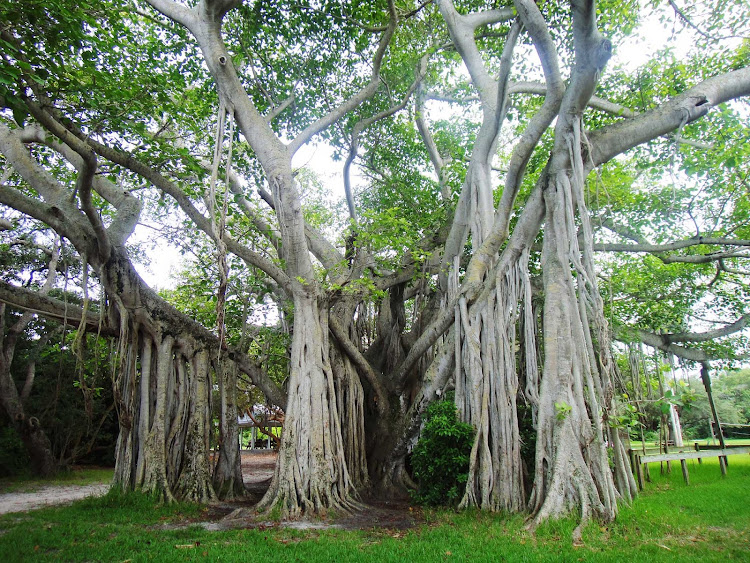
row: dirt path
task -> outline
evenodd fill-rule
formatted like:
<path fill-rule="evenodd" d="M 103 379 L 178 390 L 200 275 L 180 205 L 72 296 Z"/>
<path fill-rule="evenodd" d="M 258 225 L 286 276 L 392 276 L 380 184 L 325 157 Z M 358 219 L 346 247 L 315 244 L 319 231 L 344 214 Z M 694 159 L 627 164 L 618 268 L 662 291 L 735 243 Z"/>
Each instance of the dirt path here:
<path fill-rule="evenodd" d="M 24 512 L 49 506 L 68 503 L 91 496 L 100 496 L 106 493 L 110 486 L 108 482 L 86 485 L 49 485 L 27 492 L 0 493 L 0 514 L 19 512 Z M 247 505 L 252 505 L 260 499 L 267 488 L 274 471 L 277 455 L 274 451 L 263 450 L 249 451 L 242 452 L 242 463 L 244 480 L 248 491 Z"/>
<path fill-rule="evenodd" d="M 242 451 L 242 471 L 247 495 L 242 499 L 231 502 L 217 502 L 209 504 L 206 516 L 208 521 L 196 523 L 209 529 L 220 530 L 239 528 L 258 528 L 280 525 L 301 528 L 323 528 L 364 529 L 381 528 L 393 530 L 401 530 L 411 528 L 424 520 L 421 510 L 404 502 L 380 502 L 371 500 L 360 510 L 332 521 L 300 521 L 280 524 L 260 521 L 253 516 L 252 508 L 262 497 L 269 485 L 276 465 L 277 452 L 265 450 Z M 54 505 L 64 504 L 87 497 L 105 494 L 110 486 L 108 482 L 86 485 L 47 485 L 30 492 L 0 493 L 0 514 L 27 511 Z M 240 508 L 247 516 L 233 519 L 231 515 Z"/>
<path fill-rule="evenodd" d="M 99 496 L 105 494 L 110 487 L 110 483 L 100 484 L 87 485 L 54 485 L 46 486 L 31 492 L 17 492 L 0 494 L 0 514 L 15 512 L 23 512 L 48 506 L 63 504 L 91 496 Z"/>

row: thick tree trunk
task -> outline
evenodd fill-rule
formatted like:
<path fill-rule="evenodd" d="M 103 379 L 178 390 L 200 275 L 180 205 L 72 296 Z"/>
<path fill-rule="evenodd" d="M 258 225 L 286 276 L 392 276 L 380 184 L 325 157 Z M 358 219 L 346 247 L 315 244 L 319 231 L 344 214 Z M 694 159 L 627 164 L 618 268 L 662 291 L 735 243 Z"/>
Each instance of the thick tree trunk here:
<path fill-rule="evenodd" d="M 215 500 L 216 496 L 210 482 L 209 449 L 210 421 L 210 387 L 208 351 L 200 349 L 193 357 L 189 365 L 190 371 L 190 378 L 186 388 L 186 395 L 189 403 L 185 425 L 186 432 L 183 444 L 176 442 L 173 446 L 176 450 L 183 446 L 183 450 L 180 454 L 180 470 L 174 488 L 177 497 L 198 502 L 206 502 Z M 235 465 L 239 474 L 239 485 L 243 486 L 238 456 Z M 235 406 L 234 423 L 236 430 L 236 408 Z M 234 443 L 238 445 L 236 435 Z M 244 493 L 244 487 L 240 490 Z"/>
<path fill-rule="evenodd" d="M 209 366 L 205 349 L 193 354 L 193 346 L 160 331 L 155 335 L 140 325 L 134 324 L 126 330 L 120 349 L 121 358 L 114 381 L 120 426 L 120 431 L 116 451 L 115 484 L 126 490 L 143 490 L 165 501 L 180 499 L 204 502 L 215 498 L 210 478 L 208 433 L 210 428 L 209 389 Z"/>
<path fill-rule="evenodd" d="M 170 335 L 158 335 L 156 345 L 156 386 L 153 401 L 153 419 L 147 435 L 139 438 L 145 440 L 143 482 L 134 484 L 139 488 L 166 501 L 173 501 L 174 497 L 167 478 L 167 450 L 166 450 L 169 403 L 168 387 L 171 379 L 174 375 L 173 352 L 174 338 Z"/>
<path fill-rule="evenodd" d="M 347 467 L 332 371 L 329 361 L 326 309 L 319 304 L 315 295 L 300 291 L 295 297 L 294 304 L 295 318 L 291 352 L 289 389 L 284 429 L 277 465 L 269 490 L 258 505 L 259 509 L 272 510 L 279 507 L 282 518 L 294 518 L 306 514 L 325 514 L 328 510 L 351 509 L 357 505 L 353 499 L 356 492 Z"/>
<path fill-rule="evenodd" d="M 31 469 L 33 474 L 43 477 L 49 477 L 55 474 L 58 469 L 58 465 L 53 455 L 50 441 L 36 417 L 29 417 L 28 419 L 16 420 L 16 428 L 19 432 L 31 462 Z"/>
<path fill-rule="evenodd" d="M 518 391 L 518 377 L 516 363 L 516 328 L 520 301 L 526 293 L 522 283 L 528 283 L 528 276 L 521 273 L 526 267 L 529 252 L 524 252 L 524 258 L 498 273 L 495 290 L 490 292 L 488 297 L 478 302 L 469 310 L 463 297 L 459 302 L 460 332 L 463 336 L 461 350 L 457 358 L 456 389 L 457 403 L 463 407 L 464 419 L 474 425 L 477 430 L 470 457 L 469 474 L 465 494 L 461 502 L 461 507 L 476 506 L 486 510 L 516 512 L 523 510 L 525 498 L 520 447 L 521 443 L 516 403 Z"/>
<path fill-rule="evenodd" d="M 213 474 L 213 481 L 214 487 L 219 497 L 226 499 L 232 499 L 238 496 L 243 496 L 245 492 L 242 474 L 239 444 L 239 431 L 237 423 L 237 367 L 232 363 L 219 361 L 217 365 L 217 379 L 219 383 L 220 402 L 219 443 L 218 459 Z"/>
<path fill-rule="evenodd" d="M 350 359 L 332 343 L 330 350 L 331 365 L 335 384 L 335 392 L 337 403 L 337 411 L 339 415 L 346 465 L 354 487 L 358 490 L 368 486 L 369 480 L 366 452 L 365 413 L 365 394 L 358 374 Z"/>
<path fill-rule="evenodd" d="M 606 450 L 607 433 L 606 418 L 612 410 L 613 389 L 609 372 L 612 368 L 607 330 L 591 257 L 592 244 L 583 196 L 584 170 L 580 154 L 580 122 L 575 122 L 568 147 L 573 170 L 562 170 L 551 176 L 545 194 L 547 213 L 542 262 L 545 301 L 543 322 L 545 359 L 538 410 L 535 478 L 530 504 L 534 514 L 533 526 L 546 519 L 559 517 L 579 508 L 582 524 L 593 515 L 607 522 L 617 515 L 617 493 Z M 574 217 L 577 210 L 581 218 L 583 249 L 579 249 Z M 623 463 L 620 441 L 616 440 L 615 463 Z"/>

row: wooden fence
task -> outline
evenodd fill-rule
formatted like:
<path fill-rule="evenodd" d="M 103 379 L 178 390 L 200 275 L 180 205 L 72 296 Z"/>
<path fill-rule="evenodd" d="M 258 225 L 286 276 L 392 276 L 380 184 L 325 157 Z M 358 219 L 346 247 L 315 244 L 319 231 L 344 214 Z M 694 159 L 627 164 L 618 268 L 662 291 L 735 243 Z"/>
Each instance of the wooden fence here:
<path fill-rule="evenodd" d="M 694 445 L 694 451 L 682 449 L 681 451 L 668 453 L 644 454 L 636 450 L 629 450 L 633 470 L 637 479 L 639 489 L 643 490 L 645 480 L 649 480 L 648 463 L 680 461 L 684 480 L 689 486 L 689 475 L 686 460 L 691 459 L 697 459 L 699 464 L 703 458 L 718 457 L 720 464 L 721 474 L 726 476 L 727 468 L 727 455 L 750 454 L 750 447 L 743 446 L 722 448 L 708 445 L 707 449 L 702 450 L 697 441 Z"/>

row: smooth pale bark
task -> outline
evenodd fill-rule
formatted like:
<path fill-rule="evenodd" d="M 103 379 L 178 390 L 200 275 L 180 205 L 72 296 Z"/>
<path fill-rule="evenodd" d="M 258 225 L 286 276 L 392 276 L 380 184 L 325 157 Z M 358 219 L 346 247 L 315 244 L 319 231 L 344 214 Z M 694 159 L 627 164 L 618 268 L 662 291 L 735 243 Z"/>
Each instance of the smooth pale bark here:
<path fill-rule="evenodd" d="M 295 518 L 307 514 L 322 514 L 333 509 L 353 509 L 356 505 L 352 499 L 355 491 L 346 463 L 332 370 L 329 361 L 326 310 L 320 306 L 315 295 L 295 295 L 295 329 L 291 347 L 289 388 L 284 428 L 276 469 L 269 489 L 257 507 L 262 510 L 279 507 L 282 517 Z"/>
<path fill-rule="evenodd" d="M 564 515 L 575 509 L 580 509 L 582 522 L 595 515 L 606 521 L 614 518 L 617 510 L 613 478 L 609 468 L 602 429 L 602 413 L 598 404 L 587 400 L 596 397 L 601 400 L 600 390 L 590 381 L 599 374 L 589 374 L 589 357 L 583 343 L 585 339 L 583 332 L 589 329 L 580 319 L 575 285 L 569 266 L 567 215 L 562 194 L 554 187 L 549 188 L 543 262 L 543 275 L 545 291 L 544 320 L 544 367 L 539 394 L 535 472 L 530 504 L 535 516 L 534 523 Z"/>
<path fill-rule="evenodd" d="M 573 23 L 576 64 L 563 100 L 555 131 L 555 142 L 549 166 L 544 175 L 544 193 L 546 213 L 542 259 L 542 273 L 545 297 L 543 320 L 544 364 L 539 391 L 536 452 L 533 488 L 529 504 L 533 514 L 532 528 L 547 519 L 561 517 L 574 510 L 580 511 L 581 524 L 573 534 L 579 538 L 583 523 L 593 516 L 607 522 L 617 516 L 617 495 L 630 499 L 631 487 L 621 479 L 627 466 L 617 468 L 621 489 L 617 490 L 607 454 L 606 441 L 613 439 L 615 466 L 627 463 L 621 442 L 609 432 L 605 421 L 614 411 L 613 365 L 608 329 L 597 285 L 593 256 L 593 237 L 584 195 L 587 169 L 584 164 L 581 116 L 592 95 L 599 76 L 611 53 L 611 44 L 596 30 L 595 5 L 589 1 L 575 1 L 573 5 Z"/>
<path fill-rule="evenodd" d="M 229 499 L 244 495 L 245 490 L 243 481 L 240 456 L 237 399 L 237 369 L 236 365 L 221 361 L 216 363 L 218 369 L 216 370 L 220 397 L 220 412 L 218 458 L 213 473 L 213 484 L 218 495 L 222 498 Z"/>

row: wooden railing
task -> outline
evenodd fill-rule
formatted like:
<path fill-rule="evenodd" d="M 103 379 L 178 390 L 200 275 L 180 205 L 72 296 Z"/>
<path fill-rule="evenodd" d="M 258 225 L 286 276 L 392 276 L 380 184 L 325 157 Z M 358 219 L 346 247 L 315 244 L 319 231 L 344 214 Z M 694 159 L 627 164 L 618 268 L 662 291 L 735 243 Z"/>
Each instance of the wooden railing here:
<path fill-rule="evenodd" d="M 691 459 L 698 459 L 699 464 L 703 458 L 718 457 L 720 463 L 721 475 L 727 475 L 727 455 L 750 454 L 750 447 L 743 446 L 722 448 L 714 446 L 707 446 L 708 449 L 702 450 L 699 444 L 695 442 L 694 447 L 695 451 L 685 450 L 685 448 L 677 452 L 650 454 L 644 454 L 636 450 L 629 450 L 633 470 L 637 479 L 639 490 L 644 489 L 644 480 L 648 480 L 648 463 L 680 461 L 684 480 L 689 486 L 689 475 L 686 460 Z"/>

